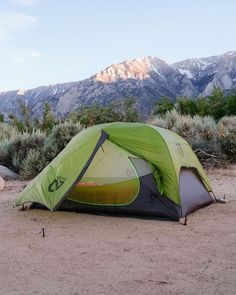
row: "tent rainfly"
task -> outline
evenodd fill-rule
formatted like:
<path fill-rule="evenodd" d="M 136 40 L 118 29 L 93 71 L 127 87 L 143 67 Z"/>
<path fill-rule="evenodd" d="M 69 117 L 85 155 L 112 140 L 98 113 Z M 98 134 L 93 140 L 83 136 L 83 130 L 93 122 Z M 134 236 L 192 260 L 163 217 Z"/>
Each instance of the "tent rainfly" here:
<path fill-rule="evenodd" d="M 145 215 L 170 218 L 176 220 L 185 217 L 196 209 L 212 203 L 214 199 L 211 194 L 212 190 L 204 170 L 188 143 L 182 138 L 173 132 L 168 130 L 150 125 L 138 123 L 123 123 L 118 122 L 96 125 L 84 130 L 74 137 L 66 147 L 20 194 L 16 201 L 17 206 L 26 203 L 38 203 L 53 211 L 59 208 L 90 212 L 95 211 L 126 214 Z"/>

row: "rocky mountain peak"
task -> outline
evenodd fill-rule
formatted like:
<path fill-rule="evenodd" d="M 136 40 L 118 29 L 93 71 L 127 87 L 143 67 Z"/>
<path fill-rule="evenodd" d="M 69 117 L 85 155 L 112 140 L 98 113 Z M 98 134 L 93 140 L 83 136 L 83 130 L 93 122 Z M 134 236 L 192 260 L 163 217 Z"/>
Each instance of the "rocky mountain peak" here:
<path fill-rule="evenodd" d="M 145 57 L 138 58 L 130 60 L 128 60 L 118 64 L 114 64 L 99 72 L 94 76 L 92 77 L 96 80 L 104 83 L 108 83 L 115 82 L 118 80 L 122 80 L 135 79 L 142 80 L 150 78 L 149 72 L 155 71 L 158 72 L 158 68 L 161 66 L 167 65 L 167 63 L 156 57 L 149 56 L 145 56 Z"/>
<path fill-rule="evenodd" d="M 220 55 L 203 58 L 188 59 L 174 64 L 182 74 L 192 80 L 199 93 L 204 96 L 209 95 L 215 86 L 222 88 L 224 90 L 228 90 L 232 89 L 236 87 L 236 51 L 231 51 Z"/>

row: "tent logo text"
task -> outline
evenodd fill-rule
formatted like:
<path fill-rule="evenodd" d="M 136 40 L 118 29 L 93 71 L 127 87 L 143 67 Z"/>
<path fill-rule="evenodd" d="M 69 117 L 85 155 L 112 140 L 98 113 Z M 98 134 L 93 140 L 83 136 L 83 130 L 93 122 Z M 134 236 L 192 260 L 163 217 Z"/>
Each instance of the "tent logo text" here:
<path fill-rule="evenodd" d="M 48 189 L 49 192 L 54 192 L 58 190 L 64 183 L 66 179 L 60 176 L 57 177 L 49 184 Z"/>

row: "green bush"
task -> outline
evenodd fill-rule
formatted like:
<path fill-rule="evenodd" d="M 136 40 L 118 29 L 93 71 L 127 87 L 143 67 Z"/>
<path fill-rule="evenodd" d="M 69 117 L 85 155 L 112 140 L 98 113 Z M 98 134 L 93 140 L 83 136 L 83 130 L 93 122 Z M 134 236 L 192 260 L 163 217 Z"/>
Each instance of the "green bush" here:
<path fill-rule="evenodd" d="M 67 124 L 62 124 L 55 127 L 52 132 L 44 141 L 43 145 L 38 149 L 31 149 L 29 150 L 25 159 L 23 162 L 20 162 L 21 167 L 20 174 L 23 179 L 29 179 L 34 177 L 40 172 L 60 153 L 66 146 L 71 139 L 81 130 L 81 126 L 78 124 L 73 124 L 65 123 Z"/>
<path fill-rule="evenodd" d="M 102 105 L 98 103 L 95 103 L 91 105 L 82 107 L 76 111 L 70 113 L 69 118 L 74 122 L 80 122 L 83 126 L 88 127 L 97 124 L 113 122 L 117 121 L 128 122 L 138 122 L 138 114 L 135 108 L 135 99 L 131 98 L 125 98 L 123 99 L 118 99 L 113 101 L 107 105 Z"/>
<path fill-rule="evenodd" d="M 156 115 L 164 116 L 167 112 L 172 110 L 174 107 L 174 103 L 167 97 L 162 97 L 161 99 L 156 102 L 155 101 L 154 107 L 153 114 Z"/>
<path fill-rule="evenodd" d="M 175 107 L 178 112 L 183 115 L 189 115 L 194 116 L 197 112 L 197 106 L 195 101 L 186 97 L 180 97 L 182 98 L 178 98 L 176 102 Z"/>
<path fill-rule="evenodd" d="M 45 158 L 48 163 L 60 153 L 66 146 L 72 138 L 82 130 L 82 126 L 79 124 L 64 123 L 57 126 L 52 130 L 52 132 L 45 141 L 43 148 L 43 153 Z"/>
<path fill-rule="evenodd" d="M 177 98 L 175 103 L 171 101 L 168 97 L 161 98 L 157 100 L 153 107 L 153 111 L 152 114 L 162 116 L 166 114 L 166 113 L 174 108 L 176 111 L 182 115 L 189 115 L 193 117 L 194 115 L 198 115 L 202 117 L 209 116 L 213 117 L 217 121 L 221 119 L 222 117 L 227 115 L 232 116 L 236 116 L 236 92 L 235 90 L 230 93 L 226 94 L 218 87 L 214 87 L 210 95 L 206 97 L 199 97 L 195 99 L 187 97 L 181 97 Z"/>
<path fill-rule="evenodd" d="M 67 123 L 56 126 L 53 130 L 51 134 L 47 137 L 45 133 L 38 130 L 30 134 L 28 133 L 17 133 L 10 138 L 11 139 L 6 139 L 0 143 L 0 164 L 8 167 L 14 171 L 20 174 L 23 179 L 29 179 L 35 176 L 64 149 L 73 136 L 80 132 L 82 128 L 80 124 L 74 124 Z"/>
<path fill-rule="evenodd" d="M 43 145 L 46 138 L 46 135 L 38 130 L 36 131 L 35 131 L 31 134 L 28 133 L 18 134 L 14 136 L 10 139 L 3 141 L 0 145 L 0 164 L 8 167 L 18 173 L 20 172 L 22 165 L 23 162 L 26 158 L 30 150 L 39 150 Z"/>

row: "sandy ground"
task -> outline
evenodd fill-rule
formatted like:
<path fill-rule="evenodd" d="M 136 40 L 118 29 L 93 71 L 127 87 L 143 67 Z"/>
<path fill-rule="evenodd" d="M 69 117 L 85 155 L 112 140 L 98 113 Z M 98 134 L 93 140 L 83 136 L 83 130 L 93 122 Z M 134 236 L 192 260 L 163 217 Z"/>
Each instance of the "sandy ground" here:
<path fill-rule="evenodd" d="M 226 195 L 230 202 L 224 204 L 214 204 L 197 211 L 189 216 L 187 227 L 176 222 L 134 218 L 103 216 L 63 212 L 53 212 L 50 216 L 48 211 L 40 210 L 35 210 L 20 211 L 14 207 L 14 199 L 23 186 L 23 182 L 8 182 L 4 191 L 0 193 L 0 294 L 121 294 L 232 294 L 236 294 L 236 165 L 226 170 L 215 170 L 209 174 L 214 190 L 218 196 Z M 42 238 L 41 228 L 46 225 L 46 237 Z"/>

